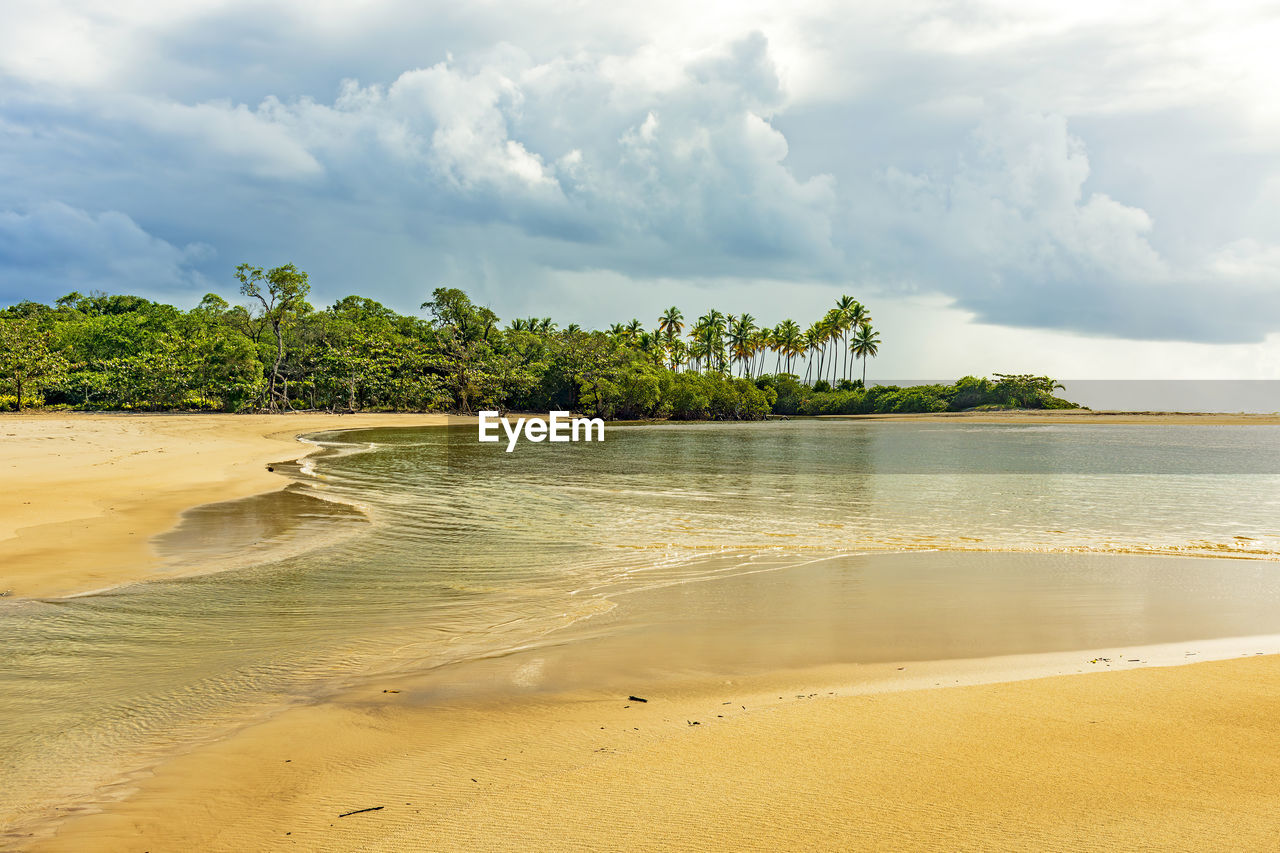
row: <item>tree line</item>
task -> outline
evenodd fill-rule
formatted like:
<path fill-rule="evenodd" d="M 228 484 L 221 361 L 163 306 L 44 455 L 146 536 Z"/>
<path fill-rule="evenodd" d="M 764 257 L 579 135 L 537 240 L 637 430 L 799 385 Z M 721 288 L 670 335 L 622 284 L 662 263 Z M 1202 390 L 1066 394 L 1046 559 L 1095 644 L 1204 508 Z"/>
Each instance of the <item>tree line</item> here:
<path fill-rule="evenodd" d="M 675 306 L 661 313 L 651 330 L 638 320 L 597 331 L 558 325 L 550 318 L 520 318 L 502 326 L 497 315 L 456 288 L 437 288 L 421 307 L 427 316 L 402 315 L 366 297 L 348 296 L 321 310 L 311 306 L 309 275 L 290 264 L 268 269 L 241 264 L 235 272 L 245 303 L 234 305 L 212 292 L 188 311 L 132 295 L 68 293 L 50 305 L 27 301 L 0 310 L 0 410 L 39 406 L 95 410 L 284 411 L 288 410 L 381 411 L 572 410 L 612 419 L 760 419 L 769 414 L 846 414 L 867 411 L 936 411 L 978 407 L 1040 407 L 1070 405 L 1052 396 L 1057 384 L 1045 377 L 968 378 L 955 386 L 865 387 L 866 361 L 878 354 L 881 341 L 866 307 L 847 295 L 807 329 L 789 319 L 767 328 L 749 314 L 726 314 L 713 310 L 689 323 Z"/>

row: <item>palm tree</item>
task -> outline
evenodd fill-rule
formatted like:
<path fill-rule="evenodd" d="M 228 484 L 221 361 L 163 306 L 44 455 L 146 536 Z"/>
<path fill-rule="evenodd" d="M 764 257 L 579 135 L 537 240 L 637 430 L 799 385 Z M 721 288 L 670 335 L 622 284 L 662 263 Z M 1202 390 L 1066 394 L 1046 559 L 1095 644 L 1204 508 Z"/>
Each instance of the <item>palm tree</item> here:
<path fill-rule="evenodd" d="M 659 319 L 658 330 L 663 336 L 667 349 L 672 353 L 672 370 L 676 365 L 674 344 L 681 335 L 684 329 L 683 316 L 680 310 L 673 305 L 665 311 Z"/>
<path fill-rule="evenodd" d="M 672 361 L 672 370 L 684 366 L 688 359 L 688 348 L 682 339 L 677 338 L 672 340 L 666 345 Z"/>
<path fill-rule="evenodd" d="M 705 358 L 707 369 L 724 371 L 726 358 L 723 339 L 726 322 L 726 316 L 714 308 L 708 314 L 701 316 L 688 335 L 699 343 L 696 354 L 692 345 L 690 349 L 691 354 L 697 359 L 700 368 Z"/>
<path fill-rule="evenodd" d="M 780 354 L 785 360 L 785 368 L 788 373 L 792 373 L 792 363 L 795 357 L 799 356 L 805 346 L 804 337 L 797 323 L 791 319 L 787 319 L 778 325 L 775 331 L 775 341 Z"/>
<path fill-rule="evenodd" d="M 805 331 L 802 338 L 806 362 L 805 384 L 809 384 L 814 365 L 813 354 L 818 351 L 825 341 L 825 333 L 818 322 Z"/>
<path fill-rule="evenodd" d="M 747 373 L 748 362 L 752 355 L 752 337 L 756 329 L 755 320 L 752 315 L 745 313 L 736 319 L 730 318 L 728 335 L 730 352 L 733 361 L 741 363 L 744 377 Z"/>
<path fill-rule="evenodd" d="M 830 364 L 831 368 L 831 384 L 834 385 L 836 375 L 837 359 L 839 348 L 837 342 L 841 340 L 841 336 L 843 329 L 843 314 L 837 309 L 830 309 L 824 317 L 823 324 L 825 328 L 827 341 L 824 341 L 824 354 L 826 347 L 826 342 L 829 341 L 833 344 Z"/>
<path fill-rule="evenodd" d="M 857 301 L 845 312 L 846 330 L 852 330 L 858 328 L 865 323 L 870 324 L 873 319 L 863 304 Z M 846 335 L 846 346 L 848 346 L 848 338 Z"/>
<path fill-rule="evenodd" d="M 681 334 L 684 328 L 682 312 L 676 307 L 672 306 L 665 311 L 659 319 L 658 330 L 670 338 Z"/>
<path fill-rule="evenodd" d="M 864 388 L 866 380 L 866 361 L 868 357 L 876 357 L 878 353 L 878 347 L 881 342 L 878 333 L 873 330 L 869 322 L 863 322 L 859 326 L 850 346 L 852 353 L 863 360 L 863 373 L 862 378 Z"/>
<path fill-rule="evenodd" d="M 771 331 L 767 329 L 757 328 L 752 333 L 749 340 L 749 345 L 751 356 L 751 369 L 747 375 L 751 378 L 761 375 L 763 371 L 765 354 L 771 345 L 772 339 Z M 759 356 L 758 364 L 755 356 Z"/>
<path fill-rule="evenodd" d="M 643 325 L 639 319 L 632 318 L 634 319 L 625 326 L 625 334 L 629 340 L 634 340 L 643 330 Z"/>
<path fill-rule="evenodd" d="M 844 379 L 848 377 L 849 358 L 847 353 L 848 339 L 848 334 L 855 324 L 851 318 L 851 312 L 854 306 L 858 305 L 857 300 L 847 295 L 843 295 L 836 300 L 836 310 L 841 318 L 840 326 L 842 335 L 841 348 L 847 351 L 844 361 L 844 369 L 843 373 Z"/>
<path fill-rule="evenodd" d="M 766 331 L 766 345 L 776 353 L 774 374 L 776 375 L 780 372 L 782 359 L 783 347 L 783 324 L 780 323 L 772 329 Z"/>
<path fill-rule="evenodd" d="M 634 346 L 642 353 L 646 355 L 655 367 L 661 368 L 663 351 L 661 340 L 657 334 L 642 330 L 634 337 Z"/>

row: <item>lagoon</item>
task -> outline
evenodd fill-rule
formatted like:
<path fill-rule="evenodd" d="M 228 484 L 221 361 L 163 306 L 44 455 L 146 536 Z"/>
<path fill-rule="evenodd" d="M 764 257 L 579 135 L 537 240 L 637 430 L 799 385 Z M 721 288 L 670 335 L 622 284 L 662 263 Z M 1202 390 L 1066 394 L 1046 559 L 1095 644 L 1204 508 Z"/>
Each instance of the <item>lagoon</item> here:
<path fill-rule="evenodd" d="M 317 434 L 325 453 L 289 469 L 297 485 L 275 495 L 197 508 L 158 543 L 176 570 L 195 573 L 73 598 L 0 602 L 0 815 L 14 827 L 49 818 L 53 809 L 93 805 L 133 771 L 276 710 L 376 678 L 410 672 L 449 671 L 501 656 L 578 643 L 592 651 L 569 668 L 542 667 L 494 689 L 548 690 L 615 677 L 763 671 L 780 667 L 995 656 L 1279 633 L 1280 447 L 1275 426 L 790 422 L 610 427 L 607 443 L 532 444 L 515 453 L 477 442 L 475 426 Z"/>

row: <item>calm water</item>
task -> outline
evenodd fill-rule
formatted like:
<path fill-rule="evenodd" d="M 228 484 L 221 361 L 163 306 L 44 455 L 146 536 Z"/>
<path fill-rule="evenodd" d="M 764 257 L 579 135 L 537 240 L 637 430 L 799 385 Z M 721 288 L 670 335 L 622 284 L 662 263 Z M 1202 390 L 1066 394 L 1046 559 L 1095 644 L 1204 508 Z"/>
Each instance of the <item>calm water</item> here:
<path fill-rule="evenodd" d="M 436 667 L 538 643 L 554 630 L 609 609 L 640 589 L 684 589 L 691 580 L 803 565 L 803 570 L 773 573 L 761 596 L 722 605 L 720 617 L 766 618 L 768 596 L 791 597 L 832 627 L 773 663 L 797 663 L 807 655 L 846 661 L 921 659 L 1280 632 L 1280 429 L 1272 427 L 1036 426 L 791 421 L 782 424 L 611 427 L 604 445 L 519 445 L 514 453 L 476 443 L 474 427 L 317 435 L 328 452 L 294 472 L 302 484 L 280 495 L 199 509 L 158 543 L 179 570 L 226 570 L 140 584 L 97 595 L 49 601 L 0 601 L 0 818 L 12 827 L 92 800 L 94 788 L 183 744 L 212 735 L 274 707 L 373 675 Z M 1075 552 L 1234 556 L 1248 561 L 1069 556 Z M 930 552 L 910 559 L 878 553 L 897 551 Z M 955 552 L 1014 552 L 996 558 Z"/>

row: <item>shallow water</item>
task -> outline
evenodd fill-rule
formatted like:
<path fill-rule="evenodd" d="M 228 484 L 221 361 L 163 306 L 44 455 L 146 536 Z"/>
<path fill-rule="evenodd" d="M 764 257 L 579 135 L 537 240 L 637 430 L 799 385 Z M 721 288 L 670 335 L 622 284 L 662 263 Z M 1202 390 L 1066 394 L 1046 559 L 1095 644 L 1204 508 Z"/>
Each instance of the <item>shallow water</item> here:
<path fill-rule="evenodd" d="M 157 543 L 176 571 L 227 570 L 160 580 L 75 599 L 0 602 L 0 820 L 22 822 L 95 801 L 94 789 L 158 757 L 293 700 L 316 696 L 372 674 L 436 667 L 547 641 L 548 632 L 609 609 L 619 597 L 662 587 L 677 612 L 680 585 L 690 580 L 803 565 L 804 570 L 773 572 L 754 597 L 724 601 L 716 616 L 767 632 L 772 598 L 814 613 L 813 629 L 774 653 L 734 640 L 705 663 L 710 668 L 755 660 L 759 665 L 920 659 L 1280 632 L 1276 561 L 1280 557 L 1280 430 L 1274 427 L 926 424 L 794 421 L 768 424 L 612 427 L 604 444 L 520 444 L 513 453 L 475 442 L 475 428 L 365 431 L 315 436 L 328 453 L 293 469 L 302 486 L 276 496 L 200 508 Z M 1250 557 L 1253 561 L 1064 556 L 1076 551 Z M 904 561 L 879 551 L 936 551 Z M 954 551 L 1015 551 L 996 560 Z M 653 637 L 676 630 L 655 620 Z M 610 631 L 606 616 L 592 630 Z"/>

